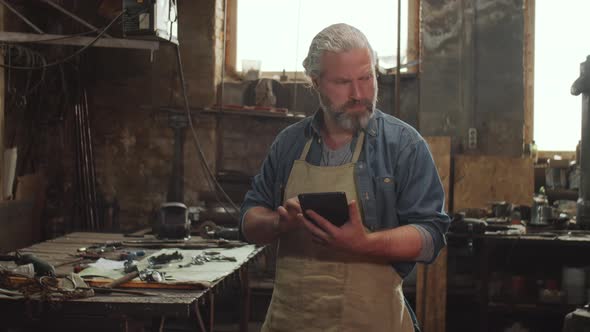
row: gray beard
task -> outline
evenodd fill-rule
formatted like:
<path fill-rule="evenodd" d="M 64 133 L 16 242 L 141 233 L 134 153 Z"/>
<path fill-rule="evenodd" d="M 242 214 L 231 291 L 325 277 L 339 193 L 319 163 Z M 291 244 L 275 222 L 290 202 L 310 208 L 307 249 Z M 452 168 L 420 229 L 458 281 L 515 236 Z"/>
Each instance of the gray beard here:
<path fill-rule="evenodd" d="M 371 102 L 366 100 L 357 102 L 364 104 L 367 108 L 367 112 L 360 115 L 351 115 L 345 112 L 346 108 L 352 105 L 354 103 L 349 102 L 338 108 L 334 108 L 330 101 L 319 92 L 319 97 L 320 105 L 324 111 L 324 114 L 334 120 L 337 126 L 346 130 L 357 131 L 366 128 L 375 108 L 376 102 L 376 95 Z"/>

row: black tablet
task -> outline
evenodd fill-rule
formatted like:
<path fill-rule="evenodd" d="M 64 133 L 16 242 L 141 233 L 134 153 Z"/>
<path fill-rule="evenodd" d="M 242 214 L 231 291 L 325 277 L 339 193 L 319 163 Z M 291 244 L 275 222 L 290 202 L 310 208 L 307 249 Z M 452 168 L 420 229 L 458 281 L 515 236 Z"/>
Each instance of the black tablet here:
<path fill-rule="evenodd" d="M 344 192 L 322 192 L 318 193 L 303 193 L 298 195 L 298 198 L 305 217 L 311 221 L 314 220 L 305 214 L 305 210 L 313 210 L 336 226 L 340 227 L 349 220 L 348 201 Z"/>

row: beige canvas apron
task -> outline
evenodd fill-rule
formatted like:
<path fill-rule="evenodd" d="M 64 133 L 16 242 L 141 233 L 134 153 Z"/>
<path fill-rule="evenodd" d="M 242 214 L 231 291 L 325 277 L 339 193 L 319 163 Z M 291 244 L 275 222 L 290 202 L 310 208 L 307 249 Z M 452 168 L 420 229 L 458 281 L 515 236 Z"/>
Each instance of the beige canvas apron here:
<path fill-rule="evenodd" d="M 389 263 L 375 262 L 314 243 L 307 229 L 301 228 L 285 234 L 279 239 L 275 285 L 271 303 L 262 331 L 385 331 L 410 332 L 414 330 L 411 318 L 404 304 L 402 289 L 402 280 Z M 348 200 L 357 200 L 354 170 L 362 148 L 364 137 L 362 132 L 358 139 L 351 163 L 333 167 L 322 167 L 309 164 L 305 161 L 312 141 L 307 143 L 299 159 L 295 161 L 285 191 L 285 199 L 293 197 L 300 193 L 308 192 L 345 191 Z"/>

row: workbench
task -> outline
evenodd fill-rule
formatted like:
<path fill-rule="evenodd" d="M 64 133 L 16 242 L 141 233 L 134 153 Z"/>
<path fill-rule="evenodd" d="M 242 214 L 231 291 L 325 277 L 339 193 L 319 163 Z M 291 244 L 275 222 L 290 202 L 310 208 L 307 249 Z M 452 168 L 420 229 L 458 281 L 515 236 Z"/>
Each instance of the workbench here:
<path fill-rule="evenodd" d="M 162 330 L 167 319 L 173 318 L 194 322 L 194 331 L 212 331 L 214 324 L 214 300 L 216 292 L 228 283 L 238 283 L 241 293 L 239 304 L 241 320 L 239 329 L 246 332 L 249 315 L 249 306 L 250 296 L 248 282 L 248 264 L 260 255 L 264 248 L 251 246 L 246 261 L 237 262 L 234 270 L 202 289 L 184 289 L 150 288 L 145 290 L 157 296 L 144 296 L 125 294 L 96 294 L 92 297 L 58 302 L 46 303 L 40 301 L 0 298 L 0 311 L 3 317 L 1 329 L 7 327 L 23 327 L 34 330 L 48 330 L 121 331 L 136 330 L 136 326 L 144 326 L 148 321 L 152 330 Z M 96 243 L 133 241 L 138 239 L 125 237 L 121 234 L 76 232 L 55 239 L 42 242 L 19 250 L 22 253 L 31 253 L 56 267 L 56 274 L 67 274 L 72 272 L 73 264 L 78 249 Z M 205 241 L 198 237 L 193 237 L 185 243 L 197 243 Z M 146 254 L 157 251 L 146 249 Z M 142 248 L 134 247 L 127 250 L 137 250 Z"/>
<path fill-rule="evenodd" d="M 478 326 L 477 330 L 482 332 L 504 330 L 510 322 L 521 322 L 532 331 L 560 331 L 565 315 L 585 303 L 568 303 L 566 298 L 554 303 L 543 303 L 539 297 L 539 290 L 543 288 L 546 280 L 554 280 L 561 289 L 563 267 L 578 267 L 582 268 L 590 266 L 590 257 L 587 253 L 590 248 L 590 231 L 575 231 L 528 228 L 527 234 L 517 235 L 493 234 L 463 234 L 451 233 L 447 235 L 449 242 L 449 280 L 454 279 L 453 275 L 457 270 L 458 259 L 462 260 L 463 270 L 471 269 L 473 282 L 471 286 L 458 287 L 450 282 L 448 292 L 450 296 L 458 295 L 471 297 L 476 305 L 469 308 L 453 309 L 463 318 L 471 316 L 470 321 Z M 460 327 L 451 325 L 451 329 Z M 467 310 L 473 315 L 466 314 Z M 473 322 L 474 317 L 478 322 Z"/>

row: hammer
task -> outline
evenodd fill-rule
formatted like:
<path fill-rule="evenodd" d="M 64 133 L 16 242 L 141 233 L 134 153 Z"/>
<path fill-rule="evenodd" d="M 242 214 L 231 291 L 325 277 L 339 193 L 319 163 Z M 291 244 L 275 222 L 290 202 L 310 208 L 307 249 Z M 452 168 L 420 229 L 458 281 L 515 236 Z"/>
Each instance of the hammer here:
<path fill-rule="evenodd" d="M 102 286 L 104 288 L 115 288 L 122 284 L 123 284 L 130 281 L 139 276 L 139 271 L 137 267 L 137 265 L 133 264 L 134 265 L 130 265 L 125 271 L 126 273 L 124 276 L 114 280 L 113 281 Z"/>

